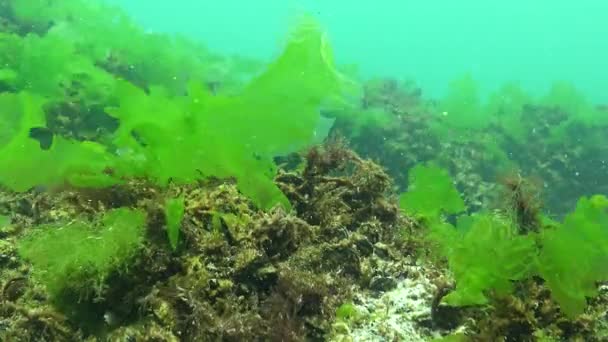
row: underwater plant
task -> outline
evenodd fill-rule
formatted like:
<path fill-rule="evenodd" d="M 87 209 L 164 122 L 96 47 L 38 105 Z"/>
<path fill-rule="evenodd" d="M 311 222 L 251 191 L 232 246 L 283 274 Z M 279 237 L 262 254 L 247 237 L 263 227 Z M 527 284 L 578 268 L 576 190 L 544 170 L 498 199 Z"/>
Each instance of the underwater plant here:
<path fill-rule="evenodd" d="M 402 209 L 425 214 L 428 228 L 427 239 L 437 245 L 439 253 L 447 259 L 450 270 L 456 282 L 456 289 L 442 298 L 444 303 L 454 306 L 465 306 L 487 304 L 489 294 L 500 296 L 511 294 L 514 282 L 537 275 L 543 278 L 554 299 L 566 315 L 574 317 L 584 312 L 587 298 L 598 296 L 597 283 L 608 280 L 608 221 L 608 198 L 600 195 L 580 199 L 574 212 L 568 215 L 562 223 L 554 223 L 557 227 L 544 227 L 537 233 L 529 227 L 519 227 L 517 216 L 489 212 L 458 217 L 455 227 L 436 215 L 446 208 L 453 208 L 452 213 L 462 211 L 461 205 L 450 206 L 445 204 L 446 198 L 452 203 L 461 203 L 454 199 L 459 196 L 457 191 L 449 186 L 451 182 L 446 171 L 436 167 L 432 169 L 419 166 L 412 174 L 419 176 L 422 172 L 427 178 L 412 178 L 413 187 L 402 195 Z M 410 204 L 417 198 L 421 199 L 417 206 Z M 438 200 L 433 209 L 433 195 Z M 540 224 L 540 218 L 534 218 L 535 224 Z"/>
<path fill-rule="evenodd" d="M 19 242 L 18 250 L 20 255 L 32 264 L 34 277 L 45 286 L 52 299 L 58 302 L 90 299 L 95 296 L 103 296 L 103 283 L 110 273 L 126 267 L 129 261 L 142 246 L 144 236 L 145 214 L 141 211 L 122 208 L 107 212 L 94 224 L 84 221 L 77 221 L 60 224 L 51 224 L 38 227 L 30 235 Z"/>
<path fill-rule="evenodd" d="M 532 275 L 536 253 L 535 239 L 531 236 L 518 235 L 518 229 L 511 221 L 492 214 L 478 214 L 470 217 L 466 220 L 461 219 L 456 228 L 446 223 L 436 224 L 431 227 L 430 237 L 440 244 L 456 283 L 456 289 L 443 298 L 444 302 L 450 305 L 457 306 L 479 305 L 488 303 L 487 293 L 492 290 L 497 296 L 510 294 L 513 288 L 512 281 L 524 279 Z"/>
<path fill-rule="evenodd" d="M 185 209 L 184 198 L 182 197 L 168 199 L 165 204 L 165 217 L 167 228 L 167 233 L 171 248 L 175 251 L 177 249 L 179 240 L 180 232 L 181 227 Z"/>
<path fill-rule="evenodd" d="M 508 174 L 500 180 L 504 188 L 504 193 L 505 201 L 504 205 L 507 212 L 520 230 L 522 232 L 532 231 L 536 232 L 542 227 L 541 218 L 541 214 L 542 205 L 540 201 L 540 188 L 536 183 L 524 178 L 517 172 L 512 174 Z"/>
<path fill-rule="evenodd" d="M 408 191 L 403 193 L 400 197 L 400 207 L 407 212 L 433 218 L 443 213 L 448 214 L 457 214 L 465 210 L 465 206 L 447 171 L 433 164 L 425 165 L 419 164 L 409 171 L 409 182 Z"/>
<path fill-rule="evenodd" d="M 31 137 L 31 130 L 46 126 L 46 119 L 42 106 L 46 101 L 38 96 L 23 92 L 18 94 L 8 93 L 0 93 L 0 114 L 5 117 L 14 119 L 4 125 L 0 134 L 3 143 L 0 147 L 0 162 L 7 167 L 0 168 L 0 183 L 14 191 L 26 191 L 38 185 L 51 186 L 58 186 L 68 183 L 76 186 L 91 187 L 102 187 L 114 184 L 118 181 L 111 178 L 104 170 L 110 165 L 113 156 L 107 153 L 105 146 L 92 142 L 76 142 L 60 137 L 54 137 L 52 144 L 49 149 L 43 149 L 40 141 Z M 39 171 L 44 168 L 44 172 Z"/>
<path fill-rule="evenodd" d="M 365 91 L 358 106 L 349 109 L 346 114 L 337 115 L 336 131 L 346 136 L 354 150 L 364 157 L 381 161 L 402 190 L 407 184 L 405 169 L 409 169 L 420 163 L 433 161 L 454 173 L 456 185 L 463 193 L 463 198 L 471 210 L 476 210 L 491 202 L 496 181 L 507 170 L 519 169 L 527 177 L 532 176 L 543 180 L 545 209 L 560 217 L 566 215 L 581 196 L 607 191 L 602 179 L 606 166 L 605 157 L 607 149 L 605 142 L 606 120 L 606 106 L 597 106 L 587 99 L 578 89 L 568 82 L 555 82 L 544 96 L 534 96 L 516 82 L 507 83 L 484 99 L 475 80 L 468 74 L 451 83 L 447 96 L 436 101 L 426 99 L 410 87 L 388 78 L 381 81 L 373 80 L 362 84 Z M 357 126 L 358 118 L 364 118 L 369 110 L 390 114 L 390 124 Z"/>
<path fill-rule="evenodd" d="M 477 88 L 477 84 L 471 75 L 468 74 L 460 78 L 454 80 L 450 83 L 448 93 L 441 103 L 439 108 L 441 112 L 441 122 L 434 127 L 437 131 L 436 134 L 445 134 L 447 130 L 454 129 L 458 134 L 457 139 L 463 137 L 459 134 L 469 129 L 476 130 L 483 129 L 489 122 L 490 117 L 483 111 Z"/>
<path fill-rule="evenodd" d="M 574 317 L 583 313 L 587 305 L 587 298 L 592 298 L 598 295 L 597 283 L 608 280 L 608 200 L 605 196 L 597 195 L 590 198 L 584 197 L 579 200 L 575 211 L 568 215 L 557 229 L 543 231 L 542 246 L 539 257 L 539 273 L 545 280 L 551 291 L 553 297 L 560 305 L 561 310 L 570 317 Z"/>
<path fill-rule="evenodd" d="M 164 94 L 162 88 L 152 88 L 149 95 L 125 82 L 118 82 L 119 106 L 107 109 L 111 115 L 121 121 L 113 143 L 132 155 L 133 164 L 142 163 L 134 168 L 116 170 L 119 175 L 139 176 L 139 172 L 163 185 L 170 179 L 175 182 L 187 183 L 203 176 L 207 177 L 236 178 L 240 189 L 261 207 L 267 208 L 278 203 L 289 208 L 289 202 L 272 181 L 276 168 L 273 157 L 302 149 L 315 140 L 315 130 L 321 119 L 318 109 L 328 95 L 340 93 L 340 79 L 333 67 L 329 48 L 323 34 L 313 21 L 307 19 L 294 31 L 292 39 L 280 57 L 268 67 L 266 71 L 251 81 L 241 94 L 235 96 L 213 95 L 199 85 L 190 84 L 187 97 L 176 100 Z"/>
<path fill-rule="evenodd" d="M 94 60 L 74 46 L 73 36 L 52 29 L 41 37 L 33 35 L 22 38 L 10 37 L 27 45 L 29 40 L 47 44 L 46 50 L 59 51 L 47 78 L 34 77 L 41 73 L 39 68 L 23 67 L 34 74 L 23 73 L 18 65 L 12 68 L 27 85 L 27 93 L 3 95 L 3 110 L 16 117 L 18 127 L 6 129 L 0 136 L 11 136 L 10 140 L 0 151 L 0 163 L 13 166 L 0 174 L 0 183 L 16 191 L 25 191 L 37 185 L 52 186 L 67 184 L 79 187 L 104 187 L 119 183 L 130 177 L 144 177 L 163 185 L 170 181 L 188 183 L 204 177 L 236 178 L 240 189 L 261 207 L 268 208 L 277 204 L 289 208 L 289 202 L 272 181 L 277 169 L 272 159 L 276 156 L 300 150 L 320 140 L 316 130 L 324 121 L 318 110 L 328 98 L 341 96 L 344 80 L 335 68 L 327 38 L 313 19 L 305 17 L 294 31 L 283 53 L 236 95 L 214 94 L 200 82 L 193 80 L 184 84 L 187 95 L 175 95 L 167 89 L 167 83 L 147 84 L 147 91 L 125 80 L 114 79 L 105 71 L 93 66 Z M 54 135 L 50 149 L 44 149 L 30 135 L 30 130 L 47 127 L 44 106 L 59 96 L 64 81 L 79 79 L 85 74 L 85 89 L 105 89 L 105 94 L 85 96 L 87 102 L 94 98 L 106 100 L 106 112 L 118 121 L 118 127 L 105 145 L 86 141 L 75 141 Z M 31 82 L 35 78 L 51 83 L 37 86 Z M 36 172 L 43 164 L 49 172 Z"/>

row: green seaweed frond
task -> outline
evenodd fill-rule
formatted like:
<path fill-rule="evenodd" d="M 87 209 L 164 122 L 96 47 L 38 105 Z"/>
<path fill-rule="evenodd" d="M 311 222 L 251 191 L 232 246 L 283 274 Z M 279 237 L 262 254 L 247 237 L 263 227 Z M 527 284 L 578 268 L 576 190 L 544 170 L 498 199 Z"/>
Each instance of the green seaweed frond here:
<path fill-rule="evenodd" d="M 171 248 L 175 251 L 177 249 L 179 241 L 179 237 L 183 218 L 185 209 L 184 197 L 178 197 L 174 198 L 168 199 L 165 205 L 165 216 L 167 227 L 167 233 Z"/>
<path fill-rule="evenodd" d="M 449 214 L 456 214 L 462 212 L 466 209 L 465 205 L 451 179 L 448 172 L 435 165 L 431 164 L 426 165 L 420 164 L 410 170 L 408 191 L 402 194 L 400 198 L 400 205 L 401 209 L 409 213 L 416 214 L 427 217 L 436 217 L 442 213 Z"/>

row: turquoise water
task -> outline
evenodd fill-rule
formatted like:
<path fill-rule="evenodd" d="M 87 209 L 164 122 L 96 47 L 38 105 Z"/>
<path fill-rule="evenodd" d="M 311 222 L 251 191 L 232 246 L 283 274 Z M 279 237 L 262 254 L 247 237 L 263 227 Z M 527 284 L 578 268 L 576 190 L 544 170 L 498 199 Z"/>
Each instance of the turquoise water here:
<path fill-rule="evenodd" d="M 277 54 L 284 40 L 286 30 L 297 14 L 305 11 L 316 14 L 329 33 L 339 62 L 357 65 L 364 76 L 388 76 L 414 79 L 432 97 L 439 97 L 445 92 L 448 81 L 469 71 L 479 82 L 484 92 L 491 91 L 507 81 L 518 81 L 531 93 L 544 93 L 550 83 L 555 80 L 568 80 L 575 83 L 593 102 L 608 102 L 608 69 L 605 62 L 608 58 L 608 29 L 607 21 L 608 1 L 591 0 L 574 3 L 567 1 L 529 1 L 519 0 L 504 2 L 471 0 L 461 1 L 419 1 L 403 0 L 349 1 L 344 0 L 324 1 L 283 1 L 277 0 L 247 1 L 233 0 L 213 1 L 177 0 L 169 2 L 144 2 L 137 0 L 116 1 L 149 30 L 184 33 L 205 43 L 216 51 L 268 58 Z"/>

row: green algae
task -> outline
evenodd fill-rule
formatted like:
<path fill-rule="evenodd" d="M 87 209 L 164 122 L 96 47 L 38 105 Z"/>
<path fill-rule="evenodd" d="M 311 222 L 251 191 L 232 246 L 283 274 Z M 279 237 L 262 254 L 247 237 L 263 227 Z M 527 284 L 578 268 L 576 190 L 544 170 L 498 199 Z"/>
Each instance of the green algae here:
<path fill-rule="evenodd" d="M 178 246 L 181 227 L 185 209 L 184 197 L 179 197 L 177 198 L 171 198 L 166 201 L 165 206 L 165 219 L 167 223 L 167 233 L 171 248 L 175 251 Z"/>
<path fill-rule="evenodd" d="M 25 191 L 37 185 L 52 186 L 66 183 L 80 187 L 105 187 L 122 182 L 125 178 L 146 177 L 160 184 L 167 184 L 169 180 L 186 184 L 204 177 L 236 178 L 240 189 L 264 209 L 279 204 L 289 209 L 289 202 L 272 181 L 276 168 L 272 159 L 278 155 L 298 151 L 320 140 L 315 131 L 324 122 L 318 111 L 326 99 L 340 96 L 345 80 L 334 68 L 332 54 L 326 37 L 314 20 L 306 16 L 292 33 L 283 53 L 262 72 L 235 94 L 213 94 L 202 85 L 202 75 L 181 82 L 182 92 L 175 92 L 165 76 L 182 74 L 178 67 L 189 67 L 176 55 L 161 54 L 156 57 L 172 67 L 167 70 L 148 70 L 139 65 L 137 56 L 125 55 L 131 66 L 146 75 L 159 74 L 148 79 L 120 80 L 98 65 L 100 56 L 89 48 L 97 44 L 121 51 L 141 53 L 141 61 L 147 60 L 144 55 L 159 55 L 156 50 L 169 51 L 170 47 L 161 47 L 162 39 L 145 46 L 129 46 L 140 34 L 127 21 L 113 21 L 117 27 L 102 25 L 111 29 L 135 31 L 129 43 L 101 40 L 107 33 L 94 35 L 81 20 L 75 23 L 66 19 L 66 26 L 55 26 L 43 35 L 33 33 L 23 37 L 7 34 L 1 35 L 0 56 L 6 56 L 7 72 L 12 70 L 19 78 L 10 84 L 21 91 L 21 95 L 3 94 L 4 111 L 18 114 L 19 132 L 12 134 L 11 127 L 3 128 L 0 136 L 13 136 L 0 152 L 0 162 L 11 167 L 0 176 L 0 182 L 16 191 Z M 43 105 L 60 102 L 66 83 L 78 84 L 78 100 L 87 105 L 105 104 L 107 113 L 119 121 L 117 130 L 104 140 L 111 142 L 112 149 L 90 142 L 75 141 L 55 135 L 49 151 L 43 151 L 29 135 L 30 129 L 47 126 Z M 82 15 L 93 15 L 83 1 L 64 6 L 53 2 L 48 4 L 36 3 L 36 6 L 48 6 L 61 18 L 69 18 L 71 13 L 86 8 Z M 20 4 L 16 12 L 20 16 L 43 21 L 46 15 Z M 92 38 L 88 43 L 70 29 Z M 42 164 L 50 171 L 44 173 L 35 172 Z M 49 51 L 53 55 L 43 57 L 35 51 Z M 141 89 L 138 82 L 144 82 L 148 91 Z M 123 32 L 115 37 L 130 37 Z M 14 54 L 21 58 L 8 60 Z M 190 70 L 200 70 L 194 64 Z"/>
<path fill-rule="evenodd" d="M 19 254 L 32 263 L 35 277 L 43 284 L 54 299 L 61 302 L 63 294 L 68 290 L 74 291 L 83 299 L 102 294 L 98 291 L 108 275 L 119 268 L 126 268 L 130 259 L 142 245 L 145 216 L 143 212 L 127 209 L 116 209 L 105 214 L 100 219 L 96 227 L 85 221 L 76 221 L 63 224 L 53 224 L 37 227 L 31 235 L 19 242 Z"/>
<path fill-rule="evenodd" d="M 407 212 L 433 218 L 443 213 L 448 214 L 457 214 L 465 210 L 465 206 L 447 171 L 435 165 L 422 165 L 420 164 L 409 171 L 409 184 L 408 191 L 402 194 L 400 198 L 400 207 Z"/>

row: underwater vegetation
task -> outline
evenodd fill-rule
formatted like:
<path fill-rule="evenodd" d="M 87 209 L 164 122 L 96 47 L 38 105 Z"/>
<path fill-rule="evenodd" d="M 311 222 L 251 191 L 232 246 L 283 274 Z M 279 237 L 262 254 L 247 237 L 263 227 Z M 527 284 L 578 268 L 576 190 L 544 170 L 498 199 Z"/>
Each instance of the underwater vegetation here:
<path fill-rule="evenodd" d="M 6 38 L 17 42 L 6 46 L 8 56 L 21 55 L 15 66 L 7 63 L 9 70 L 25 79 L 11 82 L 16 92 L 4 95 L 4 110 L 16 114 L 15 133 L 0 151 L 0 160 L 13 167 L 0 177 L 1 183 L 16 191 L 24 191 L 34 186 L 54 186 L 67 184 L 78 187 L 105 187 L 120 183 L 124 178 L 145 177 L 154 179 L 161 185 L 170 181 L 188 183 L 202 177 L 236 178 L 242 191 L 251 196 L 260 206 L 268 208 L 279 202 L 288 207 L 288 202 L 272 182 L 274 156 L 303 148 L 313 140 L 314 130 L 320 120 L 318 109 L 325 97 L 337 95 L 340 89 L 340 78 L 332 65 L 331 54 L 320 30 L 311 20 L 305 20 L 292 34 L 292 39 L 282 54 L 261 74 L 253 78 L 238 95 L 212 95 L 201 79 L 184 81 L 184 94 L 170 94 L 164 86 L 153 83 L 145 90 L 127 81 L 111 77 L 109 72 L 95 65 L 97 56 L 79 44 L 85 43 L 73 40 L 68 28 L 52 26 L 42 38 L 31 34 L 23 38 L 10 35 Z M 82 91 L 86 93 L 80 99 L 87 106 L 89 89 L 93 92 L 103 88 L 105 94 L 94 94 L 105 101 L 105 114 L 117 120 L 118 124 L 107 145 L 92 141 L 78 141 L 57 137 L 47 150 L 31 139 L 31 130 L 40 127 L 48 128 L 43 107 L 64 91 Z M 37 55 L 46 50 L 61 51 L 63 55 L 54 57 L 51 65 Z M 65 80 L 73 82 L 72 74 L 78 79 L 78 89 L 63 89 Z M 42 79 L 33 75 L 46 75 L 44 85 L 31 84 L 28 79 Z M 43 20 L 17 6 L 16 15 L 32 15 L 31 20 Z M 49 45 L 27 49 L 28 40 Z M 74 9 L 68 6 L 55 9 L 64 16 Z M 46 165 L 47 173 L 32 172 L 42 165 Z M 90 44 L 108 33 L 103 33 L 86 42 Z M 81 69 L 76 67 L 80 58 L 87 67 Z M 29 173 L 20 177 L 9 172 Z M 21 68 L 29 71 L 31 75 L 20 73 Z M 19 49 L 22 40 L 25 48 Z M 282 100 L 289 95 L 289 101 Z"/>
<path fill-rule="evenodd" d="M 84 301 L 92 301 L 103 294 L 103 287 L 112 272 L 118 272 L 128 267 L 129 263 L 142 245 L 145 216 L 143 212 L 122 208 L 106 212 L 99 222 L 99 226 L 91 230 L 91 224 L 86 222 L 72 222 L 55 226 L 39 226 L 35 233 L 20 242 L 18 246 L 18 254 L 31 262 L 33 266 L 32 276 L 45 285 L 51 301 L 66 311 L 71 310 L 65 306 Z"/>
<path fill-rule="evenodd" d="M 604 138 L 608 127 L 606 107 L 589 103 L 573 85 L 565 81 L 555 82 L 546 95 L 535 98 L 527 93 L 516 83 L 506 84 L 484 101 L 479 94 L 475 80 L 469 74 L 451 83 L 445 100 L 424 100 L 421 90 L 411 82 L 400 82 L 393 80 L 373 80 L 365 84 L 360 102 L 334 113 L 337 119 L 335 129 L 348 136 L 352 147 L 362 155 L 377 161 L 386 167 L 401 189 L 408 187 L 408 171 L 419 163 L 432 161 L 450 172 L 469 207 L 477 209 L 496 202 L 497 184 L 510 175 L 519 173 L 527 178 L 532 178 L 543 190 L 542 202 L 551 215 L 562 217 L 574 207 L 579 197 L 596 193 L 607 193 L 603 181 L 606 170 L 607 145 Z M 361 120 L 367 124 L 360 125 Z"/>
<path fill-rule="evenodd" d="M 504 299 L 512 296 L 522 301 L 530 301 L 529 295 L 530 289 L 540 285 L 549 289 L 548 293 L 559 306 L 559 310 L 569 319 L 576 319 L 585 313 L 589 299 L 599 296 L 598 285 L 607 281 L 608 275 L 605 270 L 607 239 L 608 199 L 602 195 L 580 198 L 574 211 L 566 215 L 562 223 L 545 218 L 538 207 L 527 206 L 537 211 L 525 212 L 518 210 L 531 198 L 520 195 L 509 197 L 514 202 L 501 209 L 465 214 L 453 182 L 446 172 L 432 165 L 417 165 L 410 174 L 410 190 L 402 195 L 401 208 L 417 214 L 427 227 L 426 238 L 430 247 L 445 258 L 455 284 L 440 292 L 435 305 L 443 303 L 453 307 L 467 307 L 491 304 L 497 307 L 508 305 Z M 524 331 L 507 339 L 530 339 L 533 332 L 534 319 L 528 317 L 525 325 L 517 328 Z M 435 210 L 425 210 L 425 204 L 438 193 L 443 194 Z M 484 339 L 495 339 L 501 337 L 495 332 L 482 332 Z M 533 316 L 551 314 L 548 309 L 528 313 Z M 414 198 L 419 198 L 420 208 L 415 208 L 410 204 Z M 522 220 L 522 216 L 535 217 L 533 221 Z M 519 225 L 523 223 L 536 223 L 535 227 Z M 512 187 L 508 190 L 514 193 L 521 190 Z M 450 220 L 446 220 L 448 214 L 452 216 Z"/>
<path fill-rule="evenodd" d="M 458 203 L 451 207 L 443 207 L 439 202 L 436 212 L 415 211 L 430 221 L 430 239 L 438 244 L 441 251 L 445 254 L 456 281 L 456 289 L 442 299 L 448 304 L 459 306 L 486 304 L 488 300 L 485 294 L 490 290 L 499 295 L 513 291 L 512 282 L 536 275 L 543 278 L 564 313 L 570 316 L 577 316 L 584 312 L 587 297 L 597 296 L 596 283 L 607 280 L 608 274 L 601 271 L 608 255 L 605 249 L 608 245 L 608 233 L 606 226 L 608 199 L 601 195 L 580 199 L 574 212 L 567 215 L 562 223 L 553 223 L 549 226 L 537 227 L 538 233 L 519 229 L 515 220 L 501 213 L 480 213 L 458 216 L 456 227 L 441 219 L 440 213 L 461 213 L 464 209 L 457 200 L 458 194 L 446 173 L 439 173 L 435 166 L 417 166 L 412 173 L 413 183 L 410 190 L 402 195 L 401 208 L 412 210 L 408 203 L 415 196 L 435 198 L 437 192 L 445 194 L 440 198 Z M 431 191 L 419 185 L 426 183 L 436 187 Z M 429 202 L 421 199 L 418 203 Z"/>
<path fill-rule="evenodd" d="M 414 83 L 380 79 L 358 80 L 335 64 L 328 36 L 311 16 L 303 16 L 292 29 L 282 51 L 269 63 L 218 55 L 184 37 L 146 32 L 117 8 L 91 1 L 0 1 L 0 263 L 0 341 L 417 341 L 424 340 L 499 341 L 604 340 L 607 336 L 608 192 L 604 180 L 608 114 L 605 107 L 592 105 L 568 82 L 557 82 L 544 97 L 536 98 L 510 83 L 484 101 L 473 78 L 467 75 L 452 82 L 446 98 L 428 101 Z"/>

